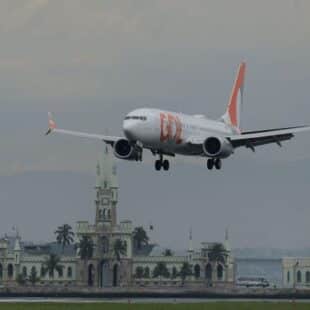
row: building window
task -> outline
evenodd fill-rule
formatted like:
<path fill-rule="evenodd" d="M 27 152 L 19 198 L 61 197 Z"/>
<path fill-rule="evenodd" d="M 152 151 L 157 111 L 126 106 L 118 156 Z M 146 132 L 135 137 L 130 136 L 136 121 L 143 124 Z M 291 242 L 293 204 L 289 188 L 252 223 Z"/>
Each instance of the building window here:
<path fill-rule="evenodd" d="M 302 275 L 300 270 L 298 270 L 297 275 L 297 283 L 301 283 L 302 281 Z"/>
<path fill-rule="evenodd" d="M 220 263 L 217 267 L 217 276 L 218 280 L 222 280 L 223 278 L 223 267 Z"/>
<path fill-rule="evenodd" d="M 43 277 L 45 277 L 46 271 L 45 273 L 45 269 L 42 265 L 40 272 L 40 276 Z"/>
<path fill-rule="evenodd" d="M 309 283 L 310 281 L 310 271 L 307 271 L 306 274 L 306 282 Z"/>
<path fill-rule="evenodd" d="M 49 273 L 49 278 L 54 278 L 54 270 L 50 270 Z"/>
<path fill-rule="evenodd" d="M 1 263 L 0 265 L 0 281 L 2 279 L 3 275 L 3 268 Z"/>
<path fill-rule="evenodd" d="M 212 280 L 212 267 L 210 263 L 208 263 L 205 269 L 205 278 L 208 280 Z"/>
<path fill-rule="evenodd" d="M 200 267 L 197 263 L 194 268 L 194 274 L 196 279 L 200 278 Z"/>
<path fill-rule="evenodd" d="M 8 267 L 8 277 L 11 278 L 12 278 L 14 273 L 14 269 L 12 264 L 9 264 Z"/>
<path fill-rule="evenodd" d="M 287 283 L 290 283 L 290 271 L 288 271 L 287 274 Z"/>
<path fill-rule="evenodd" d="M 36 275 L 37 273 L 36 268 L 34 265 L 31 269 L 31 275 Z"/>
<path fill-rule="evenodd" d="M 68 267 L 67 272 L 67 276 L 68 278 L 72 278 L 72 267 Z"/>
<path fill-rule="evenodd" d="M 22 275 L 25 277 L 27 277 L 27 268 L 25 265 L 22 270 Z"/>
<path fill-rule="evenodd" d="M 57 270 L 58 272 L 58 277 L 61 278 L 63 277 L 63 268 L 62 267 Z"/>

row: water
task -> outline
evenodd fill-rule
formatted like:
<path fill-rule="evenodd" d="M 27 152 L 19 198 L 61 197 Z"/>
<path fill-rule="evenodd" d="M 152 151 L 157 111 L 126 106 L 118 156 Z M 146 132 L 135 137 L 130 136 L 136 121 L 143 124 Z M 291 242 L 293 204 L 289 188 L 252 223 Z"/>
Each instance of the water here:
<path fill-rule="evenodd" d="M 278 287 L 282 287 L 282 270 L 281 259 L 236 259 L 236 278 L 246 276 L 263 277 L 267 279 L 271 285 L 275 285 Z"/>

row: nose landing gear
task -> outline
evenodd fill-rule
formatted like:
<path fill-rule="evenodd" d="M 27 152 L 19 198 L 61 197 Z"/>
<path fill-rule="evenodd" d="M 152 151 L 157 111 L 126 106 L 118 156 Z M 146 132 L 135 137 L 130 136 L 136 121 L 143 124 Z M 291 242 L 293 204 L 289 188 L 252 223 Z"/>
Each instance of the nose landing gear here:
<path fill-rule="evenodd" d="M 161 153 L 160 158 L 160 159 L 155 161 L 155 169 L 158 171 L 160 171 L 162 167 L 164 171 L 168 171 L 170 167 L 170 162 L 167 160 L 163 160 L 163 156 Z"/>
<path fill-rule="evenodd" d="M 217 170 L 220 170 L 222 166 L 222 160 L 220 158 L 212 159 L 214 158 L 209 158 L 207 161 L 207 168 L 210 170 L 212 170 L 214 166 Z"/>

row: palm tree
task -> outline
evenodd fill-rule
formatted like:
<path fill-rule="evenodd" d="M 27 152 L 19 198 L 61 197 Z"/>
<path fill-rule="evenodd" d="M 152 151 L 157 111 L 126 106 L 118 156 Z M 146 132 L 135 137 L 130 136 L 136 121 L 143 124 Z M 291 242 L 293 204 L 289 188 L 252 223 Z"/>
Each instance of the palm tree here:
<path fill-rule="evenodd" d="M 165 249 L 163 253 L 163 256 L 173 256 L 173 251 L 170 249 Z"/>
<path fill-rule="evenodd" d="M 170 274 L 168 269 L 166 265 L 166 263 L 162 262 L 158 262 L 153 271 L 153 278 L 155 278 L 159 277 L 161 283 L 161 279 L 162 277 L 166 278 L 169 278 Z"/>
<path fill-rule="evenodd" d="M 118 262 L 119 260 L 120 262 L 121 256 L 125 256 L 127 253 L 127 246 L 125 242 L 120 239 L 116 239 L 113 245 L 113 252 Z"/>
<path fill-rule="evenodd" d="M 180 270 L 180 276 L 182 280 L 182 284 L 183 286 L 186 278 L 186 277 L 192 275 L 192 270 L 191 266 L 188 262 L 184 262 Z"/>
<path fill-rule="evenodd" d="M 134 229 L 133 236 L 135 247 L 140 250 L 143 245 L 147 245 L 149 241 L 149 237 L 148 237 L 146 232 L 142 226 L 138 227 L 137 227 Z"/>
<path fill-rule="evenodd" d="M 93 254 L 94 246 L 94 244 L 92 240 L 89 236 L 84 235 L 77 246 L 79 250 L 79 255 L 81 259 L 85 261 L 92 258 Z"/>
<path fill-rule="evenodd" d="M 31 270 L 31 271 L 29 278 L 29 282 L 34 286 L 39 280 L 40 282 L 40 278 L 37 276 L 37 272 L 35 267 L 34 266 Z"/>
<path fill-rule="evenodd" d="M 64 249 L 66 245 L 69 245 L 74 242 L 74 233 L 71 226 L 67 224 L 65 224 L 63 225 L 58 227 L 58 229 L 54 232 L 56 236 L 57 243 L 62 245 L 62 252 L 64 252 Z"/>
<path fill-rule="evenodd" d="M 136 269 L 135 276 L 135 278 L 139 279 L 144 277 L 144 270 L 142 266 L 138 266 Z"/>
<path fill-rule="evenodd" d="M 217 244 L 214 244 L 210 250 L 209 249 L 208 257 L 211 263 L 212 262 L 218 262 L 225 263 L 226 250 L 225 249 L 223 245 L 219 243 L 215 243 Z"/>
<path fill-rule="evenodd" d="M 59 257 L 55 254 L 50 254 L 48 258 L 45 261 L 43 265 L 44 270 L 45 274 L 47 271 L 49 275 L 49 277 L 54 278 L 54 273 L 55 269 L 58 273 L 62 273 L 63 267 L 64 266 L 60 265 L 60 257 Z"/>
<path fill-rule="evenodd" d="M 86 277 L 87 269 L 86 264 L 87 266 L 87 260 L 91 259 L 93 257 L 94 245 L 93 241 L 92 240 L 89 236 L 86 235 L 85 234 L 77 245 L 77 247 L 79 250 L 79 255 L 81 260 L 83 260 L 84 264 L 84 266 L 82 272 L 82 276 L 84 280 L 85 281 L 86 281 Z"/>

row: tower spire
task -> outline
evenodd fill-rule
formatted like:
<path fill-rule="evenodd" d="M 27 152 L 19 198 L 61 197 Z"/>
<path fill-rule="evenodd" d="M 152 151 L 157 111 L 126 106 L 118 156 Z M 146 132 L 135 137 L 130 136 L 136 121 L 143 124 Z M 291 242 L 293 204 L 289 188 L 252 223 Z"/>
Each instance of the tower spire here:
<path fill-rule="evenodd" d="M 193 252 L 193 247 L 192 232 L 192 227 L 190 227 L 189 234 L 189 247 L 188 251 L 191 252 Z"/>

